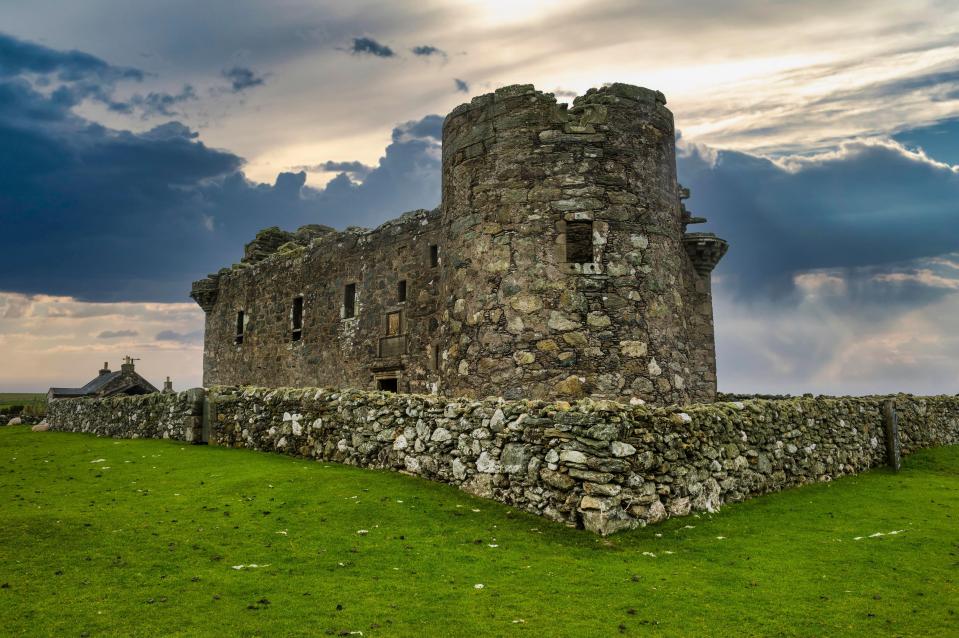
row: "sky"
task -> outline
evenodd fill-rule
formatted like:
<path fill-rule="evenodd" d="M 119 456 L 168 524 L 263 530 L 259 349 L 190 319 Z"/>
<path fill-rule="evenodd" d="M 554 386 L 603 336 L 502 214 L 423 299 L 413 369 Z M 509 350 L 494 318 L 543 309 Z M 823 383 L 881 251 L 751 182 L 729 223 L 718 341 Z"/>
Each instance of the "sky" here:
<path fill-rule="evenodd" d="M 512 83 L 531 83 L 565 101 L 607 82 L 627 82 L 663 91 L 676 118 L 679 180 L 693 191 L 687 206 L 732 246 L 714 274 L 719 388 L 729 392 L 858 394 L 896 392 L 959 393 L 959 3 L 933 0 L 769 2 L 697 0 L 680 3 L 638 0 L 343 2 L 288 0 L 267 3 L 226 0 L 146 2 L 37 0 L 0 3 L 0 391 L 28 391 L 83 384 L 108 360 L 115 368 L 125 354 L 141 358 L 137 369 L 157 385 L 169 374 L 178 390 L 201 384 L 203 313 L 188 297 L 190 282 L 237 261 L 257 230 L 274 224 L 290 230 L 307 223 L 372 227 L 405 211 L 439 205 L 442 116 L 471 97 Z"/>

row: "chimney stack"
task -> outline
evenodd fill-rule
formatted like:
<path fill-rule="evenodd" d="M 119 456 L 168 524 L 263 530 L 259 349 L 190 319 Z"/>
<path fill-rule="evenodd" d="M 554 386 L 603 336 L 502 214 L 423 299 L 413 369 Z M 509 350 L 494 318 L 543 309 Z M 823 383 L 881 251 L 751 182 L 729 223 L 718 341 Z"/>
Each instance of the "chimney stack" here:
<path fill-rule="evenodd" d="M 121 371 L 124 373 L 130 373 L 134 372 L 134 361 L 137 360 L 129 356 L 126 356 L 122 365 L 121 366 Z"/>
<path fill-rule="evenodd" d="M 163 387 L 162 393 L 169 394 L 174 392 L 172 382 L 169 376 L 167 376 Z"/>
<path fill-rule="evenodd" d="M 104 362 L 103 364 L 103 368 L 99 370 L 99 375 L 109 374 L 112 372 L 109 368 L 108 362 Z"/>

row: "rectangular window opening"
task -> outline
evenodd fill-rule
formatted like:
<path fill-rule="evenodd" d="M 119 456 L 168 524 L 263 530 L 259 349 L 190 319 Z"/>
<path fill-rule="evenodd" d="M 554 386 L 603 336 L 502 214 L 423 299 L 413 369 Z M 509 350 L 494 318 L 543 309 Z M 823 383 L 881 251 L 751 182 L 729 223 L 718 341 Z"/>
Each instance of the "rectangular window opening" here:
<path fill-rule="evenodd" d="M 235 344 L 242 344 L 244 337 L 244 311 L 242 310 L 237 311 L 236 320 Z"/>
<path fill-rule="evenodd" d="M 291 341 L 297 341 L 301 340 L 302 336 L 303 306 L 303 297 L 300 296 L 293 299 L 292 312 L 292 328 Z"/>
<path fill-rule="evenodd" d="M 439 258 L 438 245 L 434 244 L 430 246 L 430 267 L 437 267 L 439 264 Z"/>
<path fill-rule="evenodd" d="M 405 302 L 407 298 L 407 280 L 399 280 L 397 287 L 397 294 L 398 302 Z"/>
<path fill-rule="evenodd" d="M 392 378 L 382 378 L 377 380 L 378 389 L 382 391 L 395 393 L 398 392 L 398 379 L 394 377 Z"/>
<path fill-rule="evenodd" d="M 566 261 L 569 263 L 590 263 L 594 261 L 593 248 L 593 222 L 588 220 L 566 221 Z"/>
<path fill-rule="evenodd" d="M 441 361 L 441 351 L 439 345 L 435 344 L 432 346 L 432 350 L 433 366 L 434 370 L 439 370 Z"/>
<path fill-rule="evenodd" d="M 401 334 L 402 316 L 402 312 L 391 312 L 386 315 L 386 336 L 390 337 L 394 336 L 398 336 Z"/>
<path fill-rule="evenodd" d="M 351 318 L 355 317 L 356 307 L 356 283 L 346 284 L 344 291 L 344 318 Z"/>

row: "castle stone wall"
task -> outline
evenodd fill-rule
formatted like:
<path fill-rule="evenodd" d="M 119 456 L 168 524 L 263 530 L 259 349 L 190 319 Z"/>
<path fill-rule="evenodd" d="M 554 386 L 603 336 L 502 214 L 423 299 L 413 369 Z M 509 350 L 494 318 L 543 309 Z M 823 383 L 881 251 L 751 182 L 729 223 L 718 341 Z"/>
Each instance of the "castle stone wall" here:
<path fill-rule="evenodd" d="M 439 397 L 347 390 L 218 387 L 208 391 L 209 443 L 334 461 L 364 467 L 393 469 L 451 485 L 555 520 L 605 534 L 699 511 L 714 511 L 727 503 L 794 486 L 855 474 L 886 463 L 882 408 L 887 397 L 838 398 L 816 397 L 691 405 L 681 408 L 653 408 L 586 399 L 578 402 L 445 399 Z M 54 401 L 48 419 L 54 429 L 126 437 L 149 437 L 188 440 L 196 437 L 195 397 L 189 393 L 95 400 L 85 399 Z M 921 397 L 895 396 L 903 454 L 927 447 L 959 444 L 959 397 Z"/>
<path fill-rule="evenodd" d="M 431 392 L 437 382 L 432 351 L 437 324 L 436 309 L 440 270 L 430 264 L 430 246 L 438 243 L 437 213 L 418 210 L 373 230 L 358 229 L 320 234 L 304 244 L 293 243 L 217 274 L 217 298 L 207 313 L 204 348 L 204 385 L 245 384 L 287 386 L 376 387 L 377 376 L 396 377 L 400 392 Z M 303 297 L 302 333 L 299 340 L 292 340 L 292 306 L 294 298 Z M 401 312 L 399 335 L 385 343 L 387 313 Z M 347 318 L 344 306 L 345 287 L 350 283 L 356 286 L 355 316 Z M 242 309 L 246 320 L 242 343 L 235 343 L 237 314 Z M 398 282 L 406 281 L 406 301 L 399 300 Z"/>
<path fill-rule="evenodd" d="M 242 262 L 194 283 L 192 295 L 207 313 L 204 352 L 204 385 L 320 386 L 373 389 L 392 376 L 401 391 L 473 398 L 499 396 L 509 399 L 635 398 L 658 405 L 713 401 L 716 387 L 710 272 L 727 245 L 714 237 L 691 243 L 676 173 L 673 118 L 661 93 L 629 85 L 615 84 L 586 92 L 569 107 L 528 84 L 505 87 L 453 109 L 443 124 L 443 203 L 438 211 L 407 214 L 372 231 L 306 226 L 291 234 L 274 227 L 261 232 L 247 247 Z M 291 339 L 293 299 L 303 298 L 303 325 L 299 340 Z M 344 287 L 357 286 L 356 317 L 345 316 Z M 401 334 L 390 336 L 388 315 L 401 311 Z M 238 312 L 244 312 L 243 343 L 236 343 Z M 407 281 L 408 300 L 397 299 L 398 281 Z"/>

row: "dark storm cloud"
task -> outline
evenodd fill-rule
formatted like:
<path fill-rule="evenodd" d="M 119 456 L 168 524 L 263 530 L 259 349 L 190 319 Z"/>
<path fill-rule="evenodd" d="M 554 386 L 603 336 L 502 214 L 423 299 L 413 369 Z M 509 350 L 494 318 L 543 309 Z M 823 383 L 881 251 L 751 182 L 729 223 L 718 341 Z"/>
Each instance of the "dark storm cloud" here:
<path fill-rule="evenodd" d="M 107 330 L 102 332 L 97 335 L 97 339 L 114 339 L 126 337 L 133 337 L 139 334 L 136 330 Z"/>
<path fill-rule="evenodd" d="M 111 111 L 128 114 L 139 112 L 144 119 L 155 116 L 172 116 L 176 114 L 176 105 L 197 99 L 193 86 L 185 85 L 177 95 L 158 91 L 141 94 L 137 93 L 124 100 L 119 100 L 114 97 L 116 86 L 120 81 L 142 81 L 145 77 L 144 72 L 134 68 L 114 66 L 97 57 L 78 51 L 58 51 L 0 33 L 0 79 L 17 80 L 32 86 L 30 79 L 38 87 L 50 87 L 54 104 L 69 108 L 89 99 L 102 103 Z"/>
<path fill-rule="evenodd" d="M 334 220 L 328 218 L 327 224 L 341 227 L 350 224 L 374 226 L 404 211 L 416 208 L 430 208 L 439 204 L 441 155 L 439 143 L 443 118 L 437 115 L 429 115 L 419 120 L 399 124 L 392 132 L 392 142 L 387 147 L 377 166 L 365 178 L 361 184 L 354 183 L 346 173 L 342 173 L 328 183 L 324 190 L 318 194 L 318 206 L 324 211 L 353 211 L 352 220 L 346 223 L 342 219 Z"/>
<path fill-rule="evenodd" d="M 350 50 L 353 54 L 367 54 L 379 57 L 387 58 L 396 56 L 394 52 L 389 46 L 383 45 L 371 38 L 365 37 L 353 38 L 352 46 Z"/>
<path fill-rule="evenodd" d="M 0 80 L 17 81 L 25 85 L 48 88 L 56 105 L 69 108 L 89 99 L 103 103 L 112 110 L 126 112 L 132 110 L 132 105 L 114 100 L 113 93 L 117 83 L 125 80 L 142 81 L 146 75 L 138 69 L 114 66 L 97 57 L 78 51 L 59 51 L 34 43 L 21 40 L 0 32 Z"/>
<path fill-rule="evenodd" d="M 177 114 L 176 107 L 183 103 L 196 100 L 197 96 L 192 86 L 186 84 L 178 94 L 171 94 L 163 92 L 151 92 L 145 95 L 136 94 L 124 103 L 114 103 L 110 105 L 111 110 L 128 113 L 135 111 L 139 111 L 144 119 L 153 116 L 161 116 L 170 117 Z"/>
<path fill-rule="evenodd" d="M 358 161 L 326 161 L 319 164 L 313 165 L 305 165 L 293 167 L 297 170 L 312 172 L 328 172 L 347 173 L 351 177 L 360 180 L 364 179 L 375 168 Z"/>
<path fill-rule="evenodd" d="M 469 93 L 470 88 L 469 84 L 465 81 L 461 79 L 454 79 L 454 83 L 457 91 L 460 92 Z"/>
<path fill-rule="evenodd" d="M 231 82 L 231 87 L 234 92 L 240 92 L 250 88 L 264 84 L 265 78 L 261 76 L 257 76 L 253 70 L 249 68 L 237 66 L 223 72 L 223 76 Z"/>
<path fill-rule="evenodd" d="M 443 117 L 438 115 L 428 115 L 420 120 L 409 121 L 399 125 L 392 130 L 392 140 L 395 142 L 411 138 L 430 138 L 438 142 L 442 140 L 442 133 Z"/>
<path fill-rule="evenodd" d="M 184 344 L 191 344 L 202 343 L 203 339 L 203 332 L 199 331 L 184 333 L 180 333 L 170 330 L 164 330 L 155 335 L 155 341 L 174 342 Z"/>
<path fill-rule="evenodd" d="M 729 391 L 858 393 L 908 391 L 947 391 L 954 364 L 943 362 L 959 350 L 959 342 L 952 337 L 959 289 L 959 261 L 954 254 L 959 248 L 959 174 L 891 143 L 851 143 L 828 155 L 791 161 L 787 168 L 745 153 L 689 148 L 677 158 L 680 180 L 692 190 L 689 209 L 710 219 L 708 226 L 689 230 L 711 230 L 730 241 L 730 249 L 713 276 L 720 389 Z"/>
<path fill-rule="evenodd" d="M 857 101 L 862 102 L 873 102 L 888 98 L 904 97 L 914 93 L 928 94 L 930 100 L 943 100 L 954 99 L 955 92 L 959 89 L 959 67 L 952 68 L 940 69 L 907 77 L 902 77 L 848 89 L 837 90 L 809 103 L 805 108 L 812 108 L 834 104 L 845 104 Z"/>
<path fill-rule="evenodd" d="M 332 169 L 347 169 L 322 190 L 305 186 L 305 173 L 280 173 L 273 184 L 250 183 L 241 171 L 243 160 L 230 152 L 208 148 L 188 127 L 173 121 L 140 133 L 111 129 L 85 120 L 72 111 L 75 101 L 56 92 L 43 94 L 21 77 L 0 78 L 0 147 L 8 151 L 0 156 L 0 289 L 15 292 L 71 295 L 85 300 L 185 301 L 190 281 L 238 260 L 244 246 L 262 226 L 279 225 L 290 230 L 307 223 L 326 223 L 333 226 L 376 225 L 409 209 L 435 206 L 439 201 L 439 140 L 442 118 L 434 115 L 397 125 L 385 154 L 374 168 L 351 162 L 325 164 Z"/>
<path fill-rule="evenodd" d="M 851 143 L 835 154 L 796 162 L 788 170 L 768 160 L 738 152 L 720 151 L 713 159 L 694 149 L 678 158 L 680 180 L 692 190 L 691 210 L 710 219 L 709 228 L 730 241 L 732 247 L 717 271 L 728 289 L 743 297 L 781 297 L 794 291 L 795 274 L 822 268 L 860 268 L 902 262 L 944 254 L 959 248 L 959 176 L 952 170 L 918 158 L 893 145 Z"/>
<path fill-rule="evenodd" d="M 323 189 L 307 187 L 305 172 L 280 173 L 273 184 L 251 183 L 241 172 L 243 160 L 230 152 L 208 148 L 182 123 L 170 122 L 141 133 L 108 129 L 75 115 L 71 95 L 40 92 L 21 76 L 0 78 L 0 146 L 13 152 L 0 154 L 0 290 L 67 294 L 90 300 L 183 300 L 191 280 L 239 259 L 244 244 L 262 227 L 276 225 L 290 229 L 306 223 L 373 226 L 406 210 L 439 204 L 441 116 L 433 115 L 396 125 L 382 159 L 373 167 L 354 161 L 324 161 L 301 169 L 339 172 Z M 714 156 L 693 148 L 678 158 L 680 179 L 692 189 L 691 210 L 712 220 L 709 226 L 733 245 L 716 273 L 725 291 L 742 298 L 787 300 L 796 294 L 796 274 L 825 269 L 847 270 L 852 299 L 881 304 L 896 299 L 927 303 L 944 294 L 919 278 L 882 281 L 874 278 L 903 263 L 956 251 L 958 245 L 959 174 L 891 146 L 857 143 L 828 156 L 794 162 L 788 170 L 768 160 L 742 153 L 721 151 Z"/>
<path fill-rule="evenodd" d="M 27 73 L 32 73 L 44 75 L 53 74 L 60 80 L 66 82 L 74 82 L 93 77 L 105 81 L 114 82 L 121 79 L 140 80 L 144 79 L 144 73 L 138 69 L 113 66 L 94 56 L 78 51 L 59 51 L 34 43 L 20 40 L 8 34 L 0 33 L 0 78 L 16 76 Z"/>
<path fill-rule="evenodd" d="M 422 57 L 438 56 L 445 57 L 447 56 L 446 52 L 432 45 L 420 45 L 422 46 L 417 46 L 411 49 L 411 51 L 414 55 Z"/>
<path fill-rule="evenodd" d="M 959 165 L 959 117 L 942 121 L 935 124 L 902 132 L 894 136 L 895 140 L 910 148 L 921 149 L 930 156 L 943 162 L 954 165 Z"/>

